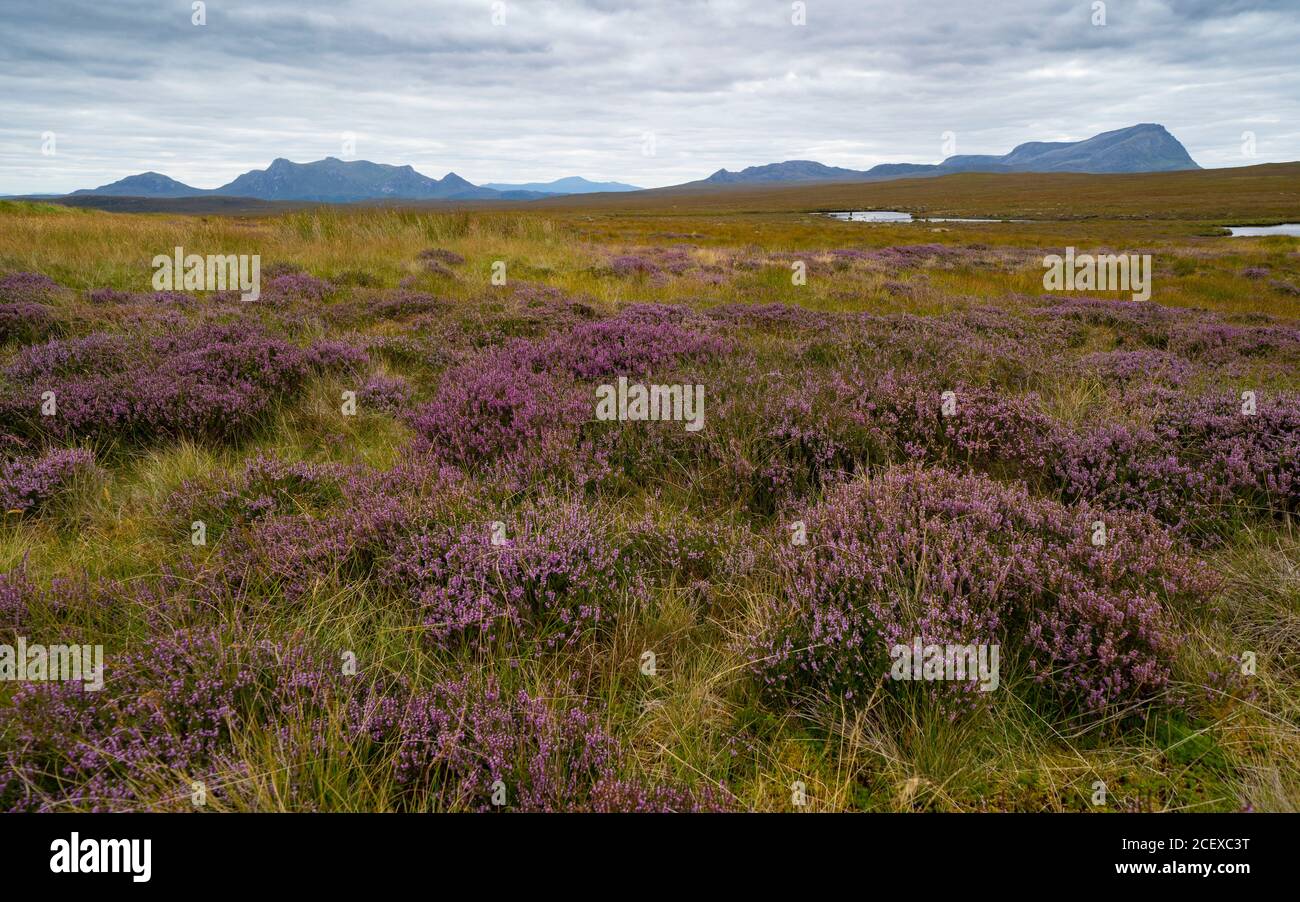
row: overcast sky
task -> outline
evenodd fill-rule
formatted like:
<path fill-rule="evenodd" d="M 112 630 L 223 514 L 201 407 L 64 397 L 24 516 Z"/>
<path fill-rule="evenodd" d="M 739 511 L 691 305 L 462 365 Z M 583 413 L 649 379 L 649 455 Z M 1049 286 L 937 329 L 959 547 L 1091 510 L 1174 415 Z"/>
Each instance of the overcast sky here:
<path fill-rule="evenodd" d="M 953 132 L 958 153 L 1001 153 L 1026 140 L 1073 140 L 1140 122 L 1161 122 L 1207 167 L 1300 159 L 1300 15 L 1296 0 L 1110 0 L 1097 27 L 1092 0 L 889 0 L 786 0 L 506 1 L 286 0 L 208 0 L 205 25 L 194 25 L 191 0 L 3 0 L 0 4 L 0 193 L 53 193 L 100 185 L 140 171 L 156 170 L 197 187 L 216 187 L 279 156 L 302 162 L 332 156 L 405 164 L 436 178 L 452 170 L 473 182 L 548 180 L 572 174 L 657 187 L 701 178 L 716 170 L 797 158 L 862 169 L 881 162 L 936 162 L 944 156 L 943 134 Z M 806 25 L 794 24 L 795 6 L 806 6 Z M 1243 131 L 1255 134 L 1254 157 L 1243 143 Z M 355 153 L 346 152 L 344 134 L 355 134 Z"/>

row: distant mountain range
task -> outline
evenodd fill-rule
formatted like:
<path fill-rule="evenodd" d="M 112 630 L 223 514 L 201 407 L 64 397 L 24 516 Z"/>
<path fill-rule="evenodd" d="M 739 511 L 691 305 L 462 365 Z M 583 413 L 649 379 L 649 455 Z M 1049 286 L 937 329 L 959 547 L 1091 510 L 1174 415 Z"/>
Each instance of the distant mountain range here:
<path fill-rule="evenodd" d="M 638 187 L 617 182 L 597 183 L 576 176 L 547 183 L 475 185 L 452 172 L 437 180 L 417 172 L 410 166 L 396 166 L 365 161 L 345 161 L 331 157 L 312 163 L 295 163 L 279 157 L 266 169 L 246 172 L 227 184 L 214 189 L 195 188 L 153 171 L 134 175 L 97 188 L 77 190 L 73 195 L 120 196 L 163 198 L 214 196 L 240 197 L 271 201 L 284 200 L 335 203 L 388 199 L 419 200 L 528 200 L 547 196 L 614 191 L 638 191 Z"/>
<path fill-rule="evenodd" d="M 819 182 L 872 181 L 942 175 L 960 172 L 1054 172 L 1121 173 L 1175 171 L 1200 168 L 1177 139 L 1159 124 L 1141 124 L 1108 132 L 1077 142 L 1033 142 L 1021 144 L 1006 155 L 959 155 L 949 157 L 939 164 L 881 164 L 864 171 L 826 166 L 818 162 L 797 160 L 750 167 L 738 172 L 722 169 L 690 186 Z"/>
<path fill-rule="evenodd" d="M 134 175 L 97 188 L 78 190 L 68 197 L 90 196 L 155 198 L 234 197 L 268 201 L 296 201 L 338 203 L 383 200 L 528 200 L 565 195 L 642 190 L 621 182 L 595 182 L 575 176 L 544 183 L 488 183 L 476 186 L 453 172 L 435 180 L 409 167 L 361 161 L 345 161 L 331 157 L 310 163 L 295 163 L 280 157 L 264 170 L 252 170 L 215 189 L 194 188 L 155 171 Z M 1076 142 L 1032 142 L 1019 145 L 1006 155 L 954 155 L 937 164 L 883 164 L 861 171 L 799 160 L 749 167 L 738 172 L 721 169 L 705 179 L 675 187 L 710 188 L 737 185 L 775 185 L 820 182 L 852 182 L 935 176 L 961 172 L 1048 172 L 1127 173 L 1200 169 L 1178 140 L 1158 124 L 1141 124 Z"/>
<path fill-rule="evenodd" d="M 476 186 L 454 173 L 449 173 L 440 180 L 420 174 L 410 166 L 396 166 L 365 161 L 345 161 L 329 157 L 323 160 L 307 163 L 295 163 L 283 158 L 276 159 L 265 170 L 252 170 L 215 189 L 195 188 L 155 172 L 131 176 L 98 188 L 77 190 L 73 195 L 134 196 L 164 198 L 214 196 L 242 197 L 263 200 L 284 200 L 341 203 L 388 198 L 410 200 L 442 199 L 447 200 L 525 200 L 545 196 L 542 192 L 522 191 L 500 191 Z"/>
<path fill-rule="evenodd" d="M 525 191 L 556 195 L 567 195 L 606 192 L 622 192 L 643 190 L 636 186 L 620 182 L 593 182 L 581 177 L 567 177 L 544 183 L 522 183 L 518 184 L 500 183 L 485 183 L 482 187 L 502 192 L 517 191 Z"/>

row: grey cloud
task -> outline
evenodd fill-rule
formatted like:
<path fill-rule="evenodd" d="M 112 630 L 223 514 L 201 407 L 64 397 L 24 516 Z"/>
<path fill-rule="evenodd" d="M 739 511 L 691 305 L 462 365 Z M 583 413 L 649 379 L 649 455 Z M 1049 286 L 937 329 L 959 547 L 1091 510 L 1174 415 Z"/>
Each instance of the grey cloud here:
<path fill-rule="evenodd" d="M 214 186 L 280 155 L 301 161 L 340 154 L 342 132 L 357 134 L 357 157 L 412 165 L 435 177 L 453 169 L 473 181 L 543 180 L 574 174 L 660 186 L 702 177 L 710 171 L 803 156 L 843 166 L 940 158 L 941 133 L 953 130 L 961 153 L 1001 153 L 1023 140 L 1078 138 L 1143 120 L 1168 126 L 1203 166 L 1298 159 L 1300 92 L 1294 59 L 1300 28 L 1292 3 L 1224 0 L 1110 0 L 1105 28 L 1091 26 L 1091 0 L 1027 0 L 1005 5 L 952 0 L 920 3 L 806 0 L 807 25 L 791 25 L 791 3 L 732 0 L 505 2 L 505 25 L 493 25 L 491 0 L 421 3 L 386 0 L 208 0 L 208 26 L 194 27 L 184 0 L 56 1 L 3 7 L 0 20 L 0 194 L 68 191 L 152 168 L 200 186 Z M 1256 133 L 1258 157 L 1241 156 L 1242 132 Z M 58 154 L 41 156 L 41 133 L 57 133 Z M 656 155 L 641 154 L 643 133 L 655 134 Z"/>

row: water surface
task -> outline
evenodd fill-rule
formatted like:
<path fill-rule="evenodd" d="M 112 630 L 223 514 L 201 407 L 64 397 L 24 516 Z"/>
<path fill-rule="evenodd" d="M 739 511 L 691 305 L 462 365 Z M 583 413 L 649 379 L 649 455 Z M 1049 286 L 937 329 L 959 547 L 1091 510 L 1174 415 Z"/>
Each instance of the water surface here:
<path fill-rule="evenodd" d="M 1288 223 L 1279 225 L 1263 226 L 1232 226 L 1228 227 L 1233 237 L 1254 237 L 1272 235 L 1284 235 L 1300 237 L 1300 223 Z"/>
<path fill-rule="evenodd" d="M 958 222 L 981 223 L 1010 222 L 1022 222 L 1027 220 L 1012 220 L 973 218 L 935 217 L 913 217 L 910 213 L 898 211 L 872 210 L 861 210 L 859 211 L 849 211 L 833 212 L 822 214 L 842 221 L 881 223 L 938 222 Z"/>
<path fill-rule="evenodd" d="M 854 211 L 834 212 L 823 214 L 841 221 L 870 222 L 912 222 L 913 218 L 910 213 L 895 211 L 866 210 L 862 211 Z"/>

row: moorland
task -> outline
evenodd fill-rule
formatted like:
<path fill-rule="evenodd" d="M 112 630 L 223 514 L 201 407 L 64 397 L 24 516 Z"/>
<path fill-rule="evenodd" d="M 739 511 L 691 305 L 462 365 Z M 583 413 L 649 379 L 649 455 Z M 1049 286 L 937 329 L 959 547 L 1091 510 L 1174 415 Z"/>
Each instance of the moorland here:
<path fill-rule="evenodd" d="M 1224 225 L 1300 221 L 1300 164 L 1141 175 L 963 175 L 882 183 L 564 197 L 526 203 L 316 206 L 277 210 L 112 212 L 45 203 L 0 202 L 0 640 L 103 645 L 104 688 L 57 682 L 0 683 L 0 808 L 18 810 L 672 810 L 939 811 L 1296 810 L 1300 788 L 1300 238 L 1228 238 Z M 255 303 L 228 291 L 153 291 L 149 261 L 178 247 L 200 254 L 259 254 L 263 286 Z M 999 646 L 998 686 L 889 679 L 890 649 L 914 639 Z M 1123 292 L 1047 292 L 1042 260 L 1066 250 L 1151 255 L 1151 300 Z M 704 426 L 596 417 L 597 393 L 618 380 L 702 387 Z M 817 213 L 858 208 L 1024 221 L 879 224 L 837 221 Z"/>

